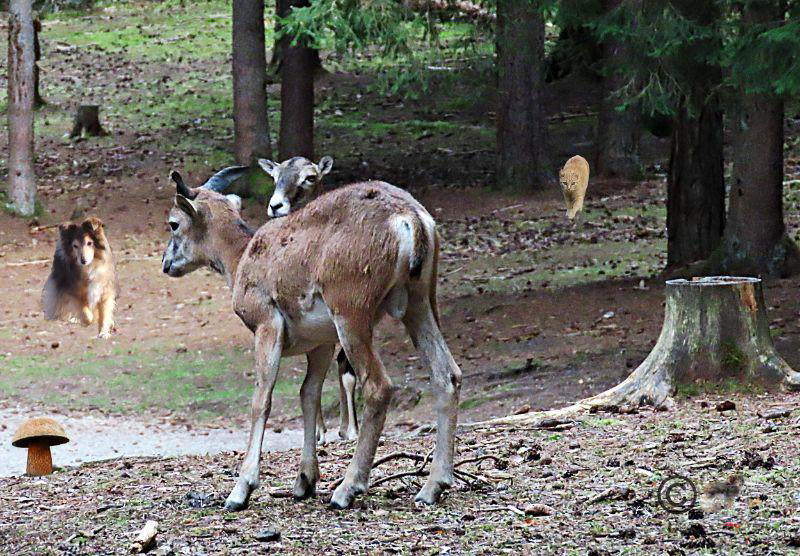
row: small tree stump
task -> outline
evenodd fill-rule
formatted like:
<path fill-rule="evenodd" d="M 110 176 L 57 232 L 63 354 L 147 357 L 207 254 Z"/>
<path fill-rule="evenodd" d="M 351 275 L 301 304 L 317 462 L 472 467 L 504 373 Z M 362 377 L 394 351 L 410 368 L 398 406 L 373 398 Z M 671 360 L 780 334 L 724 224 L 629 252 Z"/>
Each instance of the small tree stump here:
<path fill-rule="evenodd" d="M 75 138 L 81 136 L 84 131 L 90 136 L 104 136 L 108 134 L 102 127 L 99 120 L 99 106 L 95 105 L 82 105 L 78 107 L 74 121 L 72 130 L 69 135 L 70 138 Z"/>
<path fill-rule="evenodd" d="M 781 386 L 795 389 L 800 388 L 800 374 L 793 370 L 775 350 L 770 334 L 760 279 L 754 278 L 718 276 L 689 280 L 679 279 L 666 281 L 666 302 L 664 323 L 657 343 L 643 363 L 629 375 L 627 379 L 612 389 L 578 403 L 591 407 L 604 406 L 669 405 L 677 384 L 697 381 L 719 381 L 728 377 L 744 383 L 756 383 L 769 387 Z"/>

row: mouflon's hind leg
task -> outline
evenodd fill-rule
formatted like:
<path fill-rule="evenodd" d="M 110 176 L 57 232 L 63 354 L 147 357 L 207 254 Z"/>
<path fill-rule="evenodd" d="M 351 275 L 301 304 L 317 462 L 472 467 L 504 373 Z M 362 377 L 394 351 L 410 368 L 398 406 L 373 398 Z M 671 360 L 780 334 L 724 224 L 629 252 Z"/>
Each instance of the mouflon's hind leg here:
<path fill-rule="evenodd" d="M 343 349 L 339 353 L 337 357 L 338 378 L 340 395 L 340 422 L 339 437 L 345 440 L 355 440 L 358 436 L 358 427 L 357 414 L 355 404 L 355 389 L 357 382 L 355 371 L 349 361 Z"/>
<path fill-rule="evenodd" d="M 444 489 L 451 487 L 454 480 L 453 464 L 459 395 L 461 383 L 461 371 L 455 362 L 441 333 L 427 295 L 412 297 L 403 321 L 423 361 L 431 370 L 431 383 L 435 398 L 437 415 L 437 437 L 430 475 L 416 497 L 416 501 L 428 504 L 435 504 L 439 499 Z"/>
<path fill-rule="evenodd" d="M 341 509 L 350 507 L 356 496 L 366 492 L 368 484 L 370 472 L 392 394 L 391 382 L 372 344 L 372 330 L 370 324 L 364 324 L 362 319 L 336 315 L 334 320 L 339 338 L 348 358 L 360 376 L 365 407 L 354 455 L 348 467 L 342 482 L 335 490 L 330 501 L 331 507 Z"/>
<path fill-rule="evenodd" d="M 239 475 L 232 491 L 226 500 L 225 505 L 226 510 L 236 511 L 246 508 L 251 492 L 258 486 L 261 449 L 266 422 L 271 410 L 271 399 L 278 372 L 282 348 L 284 322 L 278 311 L 274 310 L 268 322 L 260 324 L 255 332 L 256 382 L 251 411 L 251 429 L 247 451 L 240 469 Z"/>
<path fill-rule="evenodd" d="M 316 432 L 315 436 L 316 440 L 320 445 L 324 445 L 326 441 L 325 438 L 327 431 L 322 408 L 321 403 L 321 394 L 320 397 L 317 401 L 316 416 Z"/>
<path fill-rule="evenodd" d="M 300 391 L 300 395 L 304 426 L 304 441 L 300 468 L 293 491 L 294 498 L 303 499 L 313 496 L 320 476 L 316 448 L 317 436 L 319 429 L 317 422 L 321 412 L 320 403 L 323 383 L 333 357 L 334 345 L 325 345 L 319 347 L 307 354 L 308 369 Z"/>

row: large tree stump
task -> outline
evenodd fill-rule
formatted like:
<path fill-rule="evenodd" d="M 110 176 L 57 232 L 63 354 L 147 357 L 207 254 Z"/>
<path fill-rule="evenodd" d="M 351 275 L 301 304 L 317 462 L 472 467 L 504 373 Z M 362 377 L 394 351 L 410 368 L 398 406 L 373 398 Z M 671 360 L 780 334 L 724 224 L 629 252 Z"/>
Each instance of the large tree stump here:
<path fill-rule="evenodd" d="M 81 136 L 85 130 L 87 135 L 94 136 L 103 136 L 108 134 L 102 127 L 99 120 L 99 106 L 95 105 L 82 105 L 78 107 L 74 120 L 72 130 L 68 137 L 73 138 Z"/>
<path fill-rule="evenodd" d="M 679 384 L 697 381 L 717 382 L 726 379 L 734 379 L 745 384 L 756 383 L 769 387 L 781 386 L 800 389 L 800 374 L 791 369 L 775 349 L 770 334 L 760 279 L 752 278 L 718 276 L 702 278 L 670 280 L 666 282 L 666 302 L 664 323 L 657 343 L 643 363 L 624 381 L 612 389 L 578 403 L 590 406 L 623 406 L 648 405 L 663 406 L 671 403 L 671 396 Z"/>
<path fill-rule="evenodd" d="M 679 384 L 695 381 L 720 381 L 724 379 L 734 379 L 746 385 L 755 383 L 774 388 L 778 386 L 790 389 L 800 389 L 800 373 L 792 370 L 775 349 L 770 335 L 760 278 L 717 276 L 689 280 L 679 279 L 666 281 L 666 302 L 664 322 L 658 341 L 646 359 L 620 384 L 602 393 L 560 409 L 509 416 L 473 424 L 473 426 L 492 426 L 497 424 L 557 422 L 593 408 L 616 408 L 620 410 L 641 405 L 668 407 L 673 404 L 672 396 Z"/>

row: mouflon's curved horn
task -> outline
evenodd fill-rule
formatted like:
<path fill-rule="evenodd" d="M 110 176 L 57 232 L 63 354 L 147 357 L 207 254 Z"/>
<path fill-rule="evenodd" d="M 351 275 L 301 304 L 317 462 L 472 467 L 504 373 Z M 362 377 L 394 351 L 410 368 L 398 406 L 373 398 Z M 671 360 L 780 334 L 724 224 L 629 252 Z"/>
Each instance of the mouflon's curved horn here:
<path fill-rule="evenodd" d="M 221 193 L 225 191 L 229 185 L 250 170 L 250 166 L 233 166 L 224 169 L 216 173 L 205 182 L 201 187 L 210 190 Z"/>

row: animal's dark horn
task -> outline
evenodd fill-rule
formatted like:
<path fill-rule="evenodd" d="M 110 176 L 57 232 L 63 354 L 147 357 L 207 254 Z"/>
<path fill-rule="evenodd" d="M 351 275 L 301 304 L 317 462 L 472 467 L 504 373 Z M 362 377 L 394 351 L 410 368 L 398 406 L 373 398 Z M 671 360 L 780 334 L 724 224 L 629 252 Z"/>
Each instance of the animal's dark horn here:
<path fill-rule="evenodd" d="M 193 199 L 197 196 L 197 192 L 192 191 L 185 183 L 181 175 L 176 171 L 171 171 L 170 178 L 176 183 L 177 189 L 177 193 L 189 199 Z"/>
<path fill-rule="evenodd" d="M 234 166 L 223 169 L 212 176 L 202 187 L 213 191 L 222 193 L 230 184 L 250 170 L 250 166 Z"/>

